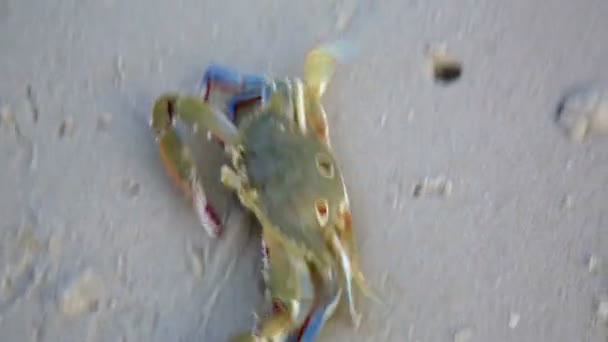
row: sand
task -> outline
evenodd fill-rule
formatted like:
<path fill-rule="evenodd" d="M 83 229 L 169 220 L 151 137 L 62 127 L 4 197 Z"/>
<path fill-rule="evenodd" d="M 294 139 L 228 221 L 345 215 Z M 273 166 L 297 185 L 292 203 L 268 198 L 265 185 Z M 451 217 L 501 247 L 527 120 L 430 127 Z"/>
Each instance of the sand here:
<path fill-rule="evenodd" d="M 608 2 L 599 0 L 495 1 L 245 1 L 73 0 L 53 1 L 1 0 L 0 9 L 0 341 L 221 341 L 250 327 L 262 302 L 260 250 L 254 223 L 217 181 L 224 156 L 215 145 L 203 143 L 195 151 L 208 185 L 208 195 L 227 219 L 224 237 L 210 240 L 187 202 L 164 172 L 148 122 L 153 101 L 163 91 L 195 93 L 206 65 L 213 61 L 273 76 L 300 75 L 305 53 L 316 44 L 346 36 L 359 46 L 356 56 L 339 66 L 325 98 L 332 142 L 347 182 L 366 276 L 387 302 L 385 306 L 357 297 L 363 320 L 355 331 L 345 310 L 340 309 L 324 330 L 321 341 L 565 341 L 607 341 L 608 325 L 608 138 L 605 133 L 608 72 Z M 587 94 L 571 94 L 572 87 L 586 88 Z"/>

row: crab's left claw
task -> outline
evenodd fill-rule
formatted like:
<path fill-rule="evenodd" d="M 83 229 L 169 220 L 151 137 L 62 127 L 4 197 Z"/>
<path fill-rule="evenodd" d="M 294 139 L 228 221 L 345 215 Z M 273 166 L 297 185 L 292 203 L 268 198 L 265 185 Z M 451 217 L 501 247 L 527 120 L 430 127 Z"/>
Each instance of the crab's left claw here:
<path fill-rule="evenodd" d="M 211 108 L 197 98 L 191 97 L 182 97 L 170 94 L 165 94 L 157 99 L 153 109 L 151 126 L 159 146 L 159 152 L 167 171 L 191 200 L 202 225 L 210 235 L 216 237 L 221 233 L 221 223 L 217 214 L 212 206 L 208 203 L 201 180 L 198 174 L 195 161 L 190 150 L 181 140 L 174 127 L 175 120 L 179 119 L 192 126 L 197 125 L 208 129 L 226 141 L 234 143 L 239 137 L 236 129 L 223 114 L 213 112 Z"/>

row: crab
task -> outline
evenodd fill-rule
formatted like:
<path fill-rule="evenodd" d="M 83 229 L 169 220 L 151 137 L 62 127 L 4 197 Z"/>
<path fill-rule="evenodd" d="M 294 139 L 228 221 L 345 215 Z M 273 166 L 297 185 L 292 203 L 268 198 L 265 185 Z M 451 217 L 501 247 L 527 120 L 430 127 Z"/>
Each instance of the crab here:
<path fill-rule="evenodd" d="M 321 101 L 339 59 L 340 45 L 335 43 L 316 47 L 307 54 L 304 67 L 304 78 L 273 78 L 252 74 L 244 74 L 224 65 L 212 64 L 207 68 L 202 82 L 203 90 L 201 95 L 183 95 L 168 93 L 161 95 L 154 105 L 151 124 L 166 170 L 190 199 L 202 225 L 212 237 L 219 237 L 222 229 L 219 216 L 208 201 L 191 152 L 178 135 L 174 124 L 179 120 L 197 131 L 206 130 L 224 149 L 232 163 L 221 166 L 221 182 L 236 194 L 241 204 L 255 216 L 261 227 L 263 268 L 267 299 L 272 303 L 272 311 L 256 321 L 252 330 L 235 336 L 234 341 L 314 341 L 342 298 L 346 297 L 349 312 L 354 325 L 358 327 L 361 315 L 355 307 L 354 284 L 367 296 L 378 299 L 367 283 L 360 268 L 349 200 L 342 172 L 334 155 L 330 141 L 326 114 Z M 213 105 L 209 97 L 217 92 L 229 97 L 225 108 Z"/>

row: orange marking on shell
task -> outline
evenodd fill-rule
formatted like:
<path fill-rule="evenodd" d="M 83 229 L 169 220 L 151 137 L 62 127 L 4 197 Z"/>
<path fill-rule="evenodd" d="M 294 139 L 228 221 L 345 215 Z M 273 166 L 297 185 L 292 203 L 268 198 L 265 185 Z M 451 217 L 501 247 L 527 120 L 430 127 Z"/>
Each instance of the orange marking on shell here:
<path fill-rule="evenodd" d="M 327 208 L 323 203 L 319 203 L 317 207 L 317 209 L 321 215 L 325 216 L 327 213 Z"/>
<path fill-rule="evenodd" d="M 327 223 L 328 219 L 329 205 L 326 199 L 319 199 L 315 201 L 315 210 L 318 222 L 321 227 L 324 227 Z"/>

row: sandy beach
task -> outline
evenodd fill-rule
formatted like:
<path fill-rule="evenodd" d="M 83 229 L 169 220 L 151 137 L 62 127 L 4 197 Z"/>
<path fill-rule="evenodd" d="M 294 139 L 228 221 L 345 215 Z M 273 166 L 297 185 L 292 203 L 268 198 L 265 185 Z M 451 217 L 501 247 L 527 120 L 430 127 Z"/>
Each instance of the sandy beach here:
<path fill-rule="evenodd" d="M 341 38 L 352 40 L 358 51 L 339 66 L 323 100 L 328 117 L 331 141 L 347 183 L 364 274 L 387 303 L 383 307 L 358 294 L 356 301 L 364 317 L 358 330 L 351 325 L 347 310 L 341 306 L 325 328 L 319 341 L 501 342 L 608 342 L 608 2 L 599 0 L 493 1 L 404 0 L 374 1 L 336 0 L 287 1 L 103 0 L 0 0 L 0 342 L 164 342 L 223 341 L 252 327 L 255 313 L 264 307 L 258 226 L 219 182 L 220 166 L 227 161 L 218 146 L 199 138 L 193 148 L 211 200 L 226 220 L 223 237 L 213 240 L 204 232 L 189 202 L 165 173 L 149 123 L 153 101 L 165 91 L 196 94 L 206 66 L 217 61 L 244 72 L 265 74 L 272 77 L 301 76 L 306 53 L 318 44 Z"/>

